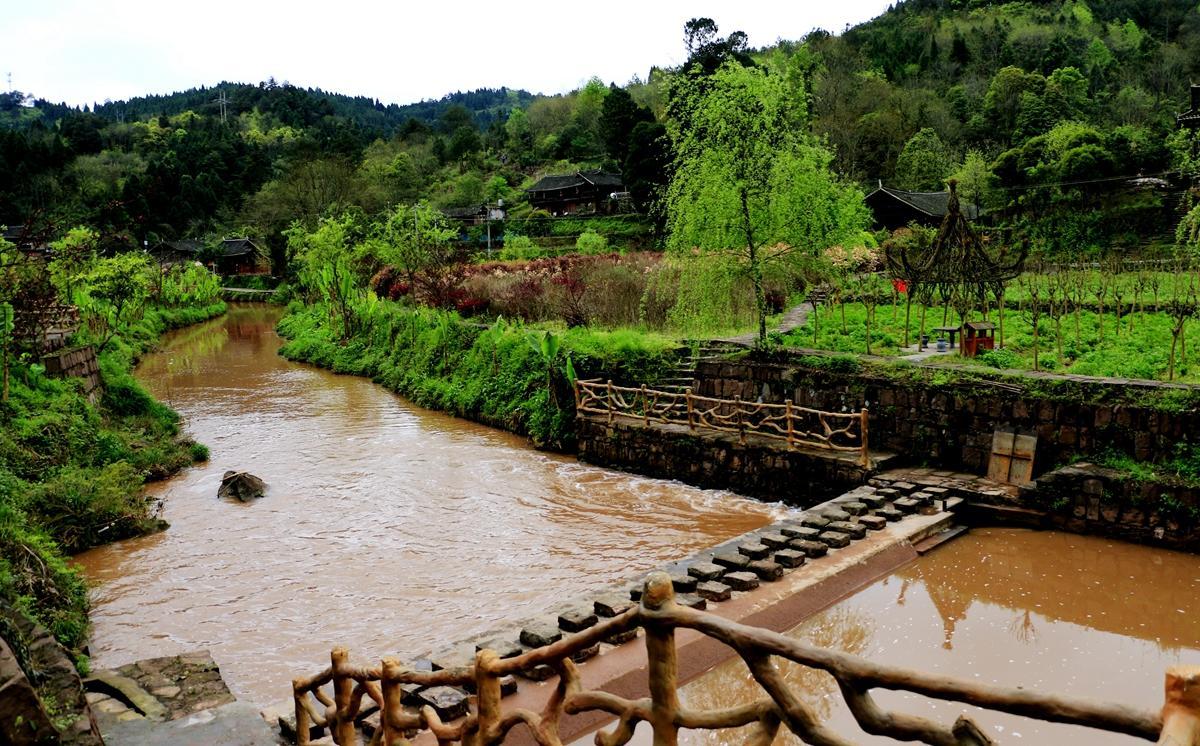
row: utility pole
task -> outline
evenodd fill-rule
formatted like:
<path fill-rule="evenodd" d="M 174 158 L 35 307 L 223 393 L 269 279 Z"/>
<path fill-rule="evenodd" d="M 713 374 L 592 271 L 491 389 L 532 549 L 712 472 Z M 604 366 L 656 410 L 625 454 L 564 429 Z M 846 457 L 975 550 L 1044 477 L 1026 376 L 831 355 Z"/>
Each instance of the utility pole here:
<path fill-rule="evenodd" d="M 220 108 L 222 121 L 223 124 L 227 123 L 227 111 L 226 107 L 229 102 L 225 95 L 225 92 L 222 90 L 217 98 L 212 101 L 220 104 Z"/>

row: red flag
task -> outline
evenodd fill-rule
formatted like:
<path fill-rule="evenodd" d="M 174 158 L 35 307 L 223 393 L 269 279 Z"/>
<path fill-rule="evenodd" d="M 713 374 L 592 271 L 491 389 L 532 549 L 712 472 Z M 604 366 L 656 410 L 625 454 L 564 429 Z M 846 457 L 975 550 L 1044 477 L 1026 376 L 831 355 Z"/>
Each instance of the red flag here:
<path fill-rule="evenodd" d="M 893 279 L 892 281 L 893 287 L 896 292 L 900 294 L 907 294 L 907 284 L 904 280 L 900 279 Z"/>

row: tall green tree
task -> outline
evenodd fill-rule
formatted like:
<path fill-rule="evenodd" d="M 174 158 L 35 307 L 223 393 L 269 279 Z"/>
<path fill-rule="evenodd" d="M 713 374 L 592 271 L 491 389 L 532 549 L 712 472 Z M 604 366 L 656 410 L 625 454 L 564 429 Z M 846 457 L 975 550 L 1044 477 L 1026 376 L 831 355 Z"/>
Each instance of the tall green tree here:
<path fill-rule="evenodd" d="M 896 169 L 896 184 L 903 189 L 921 191 L 937 191 L 943 188 L 943 182 L 952 171 L 954 164 L 946 146 L 934 130 L 930 128 L 924 128 L 919 131 L 906 143 L 897 160 Z"/>
<path fill-rule="evenodd" d="M 667 196 L 668 247 L 679 256 L 695 256 L 694 262 L 731 257 L 753 286 L 758 320 L 758 345 L 766 345 L 766 306 L 764 274 L 771 265 L 799 262 L 832 244 L 857 239 L 868 222 L 860 190 L 839 180 L 830 169 L 831 154 L 805 133 L 790 126 L 795 100 L 782 77 L 731 62 L 720 67 L 709 79 L 678 76 L 672 96 L 690 116 L 686 124 L 674 120 L 669 124 L 676 152 L 675 171 Z"/>

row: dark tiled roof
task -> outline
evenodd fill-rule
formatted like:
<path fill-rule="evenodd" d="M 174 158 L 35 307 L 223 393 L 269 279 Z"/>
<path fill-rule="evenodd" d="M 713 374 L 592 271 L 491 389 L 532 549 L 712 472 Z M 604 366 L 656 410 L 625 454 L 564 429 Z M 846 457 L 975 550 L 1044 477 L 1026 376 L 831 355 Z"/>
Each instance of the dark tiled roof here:
<path fill-rule="evenodd" d="M 254 253 L 260 253 L 257 245 L 247 238 L 232 238 L 228 239 L 224 239 L 221 244 L 222 254 L 227 257 L 244 255 Z"/>
<path fill-rule="evenodd" d="M 464 219 L 476 217 L 481 217 L 485 215 L 485 208 L 481 205 L 477 205 L 466 207 L 454 207 L 444 208 L 440 211 L 447 217 L 453 219 Z"/>
<path fill-rule="evenodd" d="M 609 173 L 598 170 L 588 170 L 565 175 L 552 175 L 544 177 L 526 191 L 533 192 L 554 191 L 586 185 L 592 185 L 603 190 L 612 191 L 624 191 L 623 179 L 620 174 Z"/>
<path fill-rule="evenodd" d="M 1193 128 L 1200 127 L 1200 111 L 1194 109 L 1187 112 L 1177 115 L 1177 125 L 1183 127 L 1189 127 Z"/>
<path fill-rule="evenodd" d="M 913 192 L 895 189 L 882 186 L 866 197 L 868 204 L 874 201 L 891 198 L 904 203 L 916 210 L 932 217 L 941 217 L 945 215 L 948 209 L 949 191 L 935 192 Z M 967 219 L 974 220 L 979 217 L 978 207 L 972 204 L 963 202 L 962 207 L 963 214 Z"/>
<path fill-rule="evenodd" d="M 202 242 L 195 240 L 186 240 L 162 242 L 158 248 L 166 248 L 180 253 L 197 254 L 204 248 Z"/>

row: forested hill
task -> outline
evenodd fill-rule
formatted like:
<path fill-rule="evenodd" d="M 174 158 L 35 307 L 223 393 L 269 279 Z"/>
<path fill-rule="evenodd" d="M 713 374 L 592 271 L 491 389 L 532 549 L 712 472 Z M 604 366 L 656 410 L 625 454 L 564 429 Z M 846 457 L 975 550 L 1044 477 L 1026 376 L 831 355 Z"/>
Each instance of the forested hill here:
<path fill-rule="evenodd" d="M 753 51 L 742 33 L 719 34 L 712 21 L 696 26 L 688 44 L 689 62 L 710 73 L 723 62 L 759 66 L 805 94 L 793 120 L 828 144 L 835 172 L 869 190 L 879 182 L 905 190 L 941 190 L 949 177 L 997 223 L 1049 251 L 1138 247 L 1169 242 L 1183 186 L 1200 171 L 1176 125 L 1175 115 L 1188 108 L 1188 84 L 1200 80 L 1200 8 L 1195 0 L 910 0 L 838 35 L 820 31 Z M 682 79 L 679 69 L 655 70 L 620 87 L 594 79 L 576 91 L 546 97 L 508 88 L 479 90 L 403 106 L 268 81 L 255 85 L 225 83 L 168 95 L 140 97 L 80 112 L 13 93 L 0 94 L 0 224 L 38 224 L 47 235 L 81 223 L 128 242 L 250 232 L 278 248 L 291 220 L 311 222 L 330 212 L 354 210 L 367 214 L 420 200 L 450 208 L 503 199 L 516 211 L 527 210 L 523 191 L 541 175 L 585 168 L 621 169 L 640 209 L 651 209 L 668 176 L 672 154 L 672 80 Z M 1128 188 L 1131 176 L 1150 177 L 1139 191 Z"/>
<path fill-rule="evenodd" d="M 164 95 L 149 95 L 95 105 L 92 112 L 112 121 L 136 121 L 159 116 L 172 116 L 188 111 L 209 115 L 219 115 L 221 111 L 220 97 L 226 98 L 226 114 L 234 116 L 256 110 L 268 114 L 287 126 L 296 127 L 310 126 L 327 116 L 341 117 L 363 130 L 388 137 L 411 119 L 434 125 L 451 106 L 461 106 L 471 113 L 477 126 L 485 130 L 492 122 L 504 119 L 513 108 L 528 106 L 534 97 L 529 91 L 504 88 L 451 93 L 439 99 L 406 104 L 385 104 L 371 97 L 345 95 L 316 88 L 303 88 L 286 83 L 278 83 L 272 79 L 256 85 L 225 82 L 209 87 L 204 86 Z M 64 106 L 38 102 L 51 122 L 72 111 Z"/>

